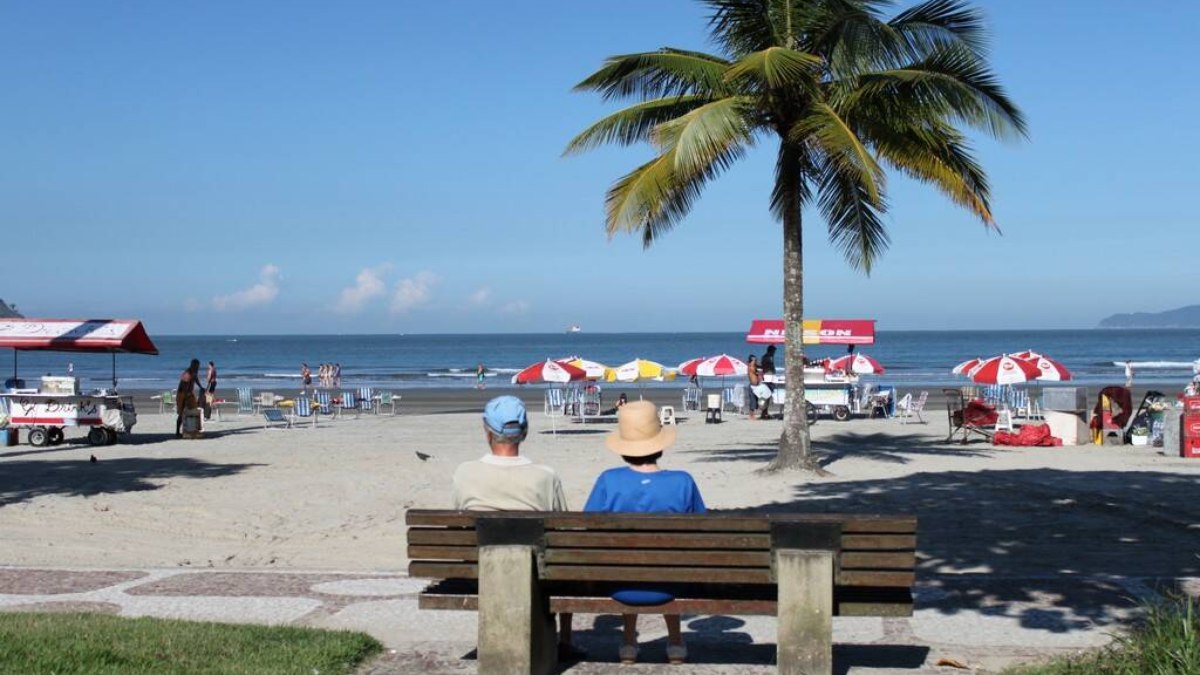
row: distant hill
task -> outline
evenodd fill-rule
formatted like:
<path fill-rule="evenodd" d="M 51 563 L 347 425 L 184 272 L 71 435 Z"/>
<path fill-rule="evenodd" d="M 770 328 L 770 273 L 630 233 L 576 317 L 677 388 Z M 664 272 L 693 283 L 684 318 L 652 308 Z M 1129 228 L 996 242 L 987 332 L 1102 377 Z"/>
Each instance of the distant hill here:
<path fill-rule="evenodd" d="M 13 308 L 11 307 L 2 300 L 0 300 L 0 318 L 20 318 L 23 316 Z"/>
<path fill-rule="evenodd" d="M 1117 314 L 1112 315 L 1100 321 L 1099 327 L 1104 328 L 1200 328 L 1200 305 L 1193 305 L 1155 313 L 1140 312 Z"/>

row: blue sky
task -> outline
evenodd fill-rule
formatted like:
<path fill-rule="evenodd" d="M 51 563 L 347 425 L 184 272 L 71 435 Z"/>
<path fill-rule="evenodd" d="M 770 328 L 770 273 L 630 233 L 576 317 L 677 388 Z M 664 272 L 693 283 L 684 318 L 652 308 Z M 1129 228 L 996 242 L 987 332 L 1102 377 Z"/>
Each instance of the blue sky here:
<path fill-rule="evenodd" d="M 569 158 L 559 156 L 568 138 L 614 106 L 569 90 L 611 54 L 670 46 L 707 49 L 703 6 L 687 0 L 580 2 L 462 2 L 442 3 L 358 2 L 13 2 L 0 4 L 0 60 L 6 97 L 0 109 L 0 248 L 3 252 L 0 295 L 34 316 L 140 316 L 154 333 L 538 332 L 580 323 L 588 331 L 736 330 L 781 312 L 781 234 L 767 211 L 773 153 L 762 147 L 708 188 L 689 220 L 647 252 L 635 237 L 605 238 L 602 200 L 608 184 L 649 156 L 649 148 L 614 148 Z M 869 278 L 849 269 L 823 238 L 823 224 L 811 213 L 806 224 L 806 314 L 820 318 L 876 317 L 882 329 L 1090 327 L 1108 313 L 1191 305 L 1200 232 L 1194 225 L 1193 199 L 1200 130 L 1195 121 L 1200 50 L 1191 33 L 1200 22 L 1200 3 L 992 0 L 980 3 L 992 20 L 994 66 L 1030 120 L 1031 141 L 1012 145 L 984 142 L 977 148 L 993 182 L 995 212 L 1005 234 L 993 235 L 930 189 L 893 177 L 888 222 L 895 243 Z"/>

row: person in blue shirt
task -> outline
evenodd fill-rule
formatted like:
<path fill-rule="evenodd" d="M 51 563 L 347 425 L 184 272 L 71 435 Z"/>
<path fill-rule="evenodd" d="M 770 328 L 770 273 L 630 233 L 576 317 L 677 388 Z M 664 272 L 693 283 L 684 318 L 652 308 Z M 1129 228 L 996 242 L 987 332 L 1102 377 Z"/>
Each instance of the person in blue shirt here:
<path fill-rule="evenodd" d="M 664 450 L 675 442 L 676 427 L 663 427 L 659 420 L 657 407 L 649 401 L 635 401 L 622 406 L 618 412 L 618 428 L 605 439 L 607 447 L 622 457 L 626 465 L 605 471 L 598 477 L 584 508 L 585 512 L 615 512 L 706 513 L 706 508 L 698 487 L 691 475 L 684 471 L 662 469 L 657 464 Z M 681 633 L 680 615 L 664 615 L 668 631 L 667 656 L 672 664 L 682 664 L 687 657 Z M 644 589 L 614 592 L 613 599 L 632 605 L 654 605 L 668 603 L 674 598 L 665 592 Z M 627 664 L 636 662 L 638 650 L 636 643 L 637 614 L 624 614 L 624 643 L 620 649 L 620 662 Z"/>

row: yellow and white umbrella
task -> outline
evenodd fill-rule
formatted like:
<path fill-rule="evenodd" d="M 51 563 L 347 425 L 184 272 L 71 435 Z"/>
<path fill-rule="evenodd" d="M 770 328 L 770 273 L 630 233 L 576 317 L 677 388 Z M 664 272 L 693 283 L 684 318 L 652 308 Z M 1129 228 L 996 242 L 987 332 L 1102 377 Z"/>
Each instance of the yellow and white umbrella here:
<path fill-rule="evenodd" d="M 662 381 L 675 379 L 676 372 L 660 363 L 639 358 L 613 369 L 606 378 L 607 381 L 615 381 L 632 383 L 653 380 Z"/>

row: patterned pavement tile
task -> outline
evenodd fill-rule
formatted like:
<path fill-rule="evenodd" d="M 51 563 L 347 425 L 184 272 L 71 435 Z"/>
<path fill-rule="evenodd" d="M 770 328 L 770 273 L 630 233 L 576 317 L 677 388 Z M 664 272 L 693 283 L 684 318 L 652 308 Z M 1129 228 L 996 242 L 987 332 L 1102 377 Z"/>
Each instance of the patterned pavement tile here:
<path fill-rule="evenodd" d="M 175 575 L 131 588 L 126 591 L 129 595 L 148 596 L 207 596 L 230 597 L 304 597 L 314 594 L 313 587 L 324 583 L 357 579 L 369 579 L 374 577 L 333 574 L 233 572 L 195 572 Z"/>
<path fill-rule="evenodd" d="M 61 602 L 40 602 L 4 607 L 2 611 L 11 612 L 68 613 L 91 613 L 118 614 L 121 610 L 121 606 L 115 603 L 79 601 L 65 601 Z"/>
<path fill-rule="evenodd" d="M 148 576 L 144 571 L 84 571 L 4 568 L 0 568 L 0 595 L 50 595 L 80 593 L 94 591 Z"/>

